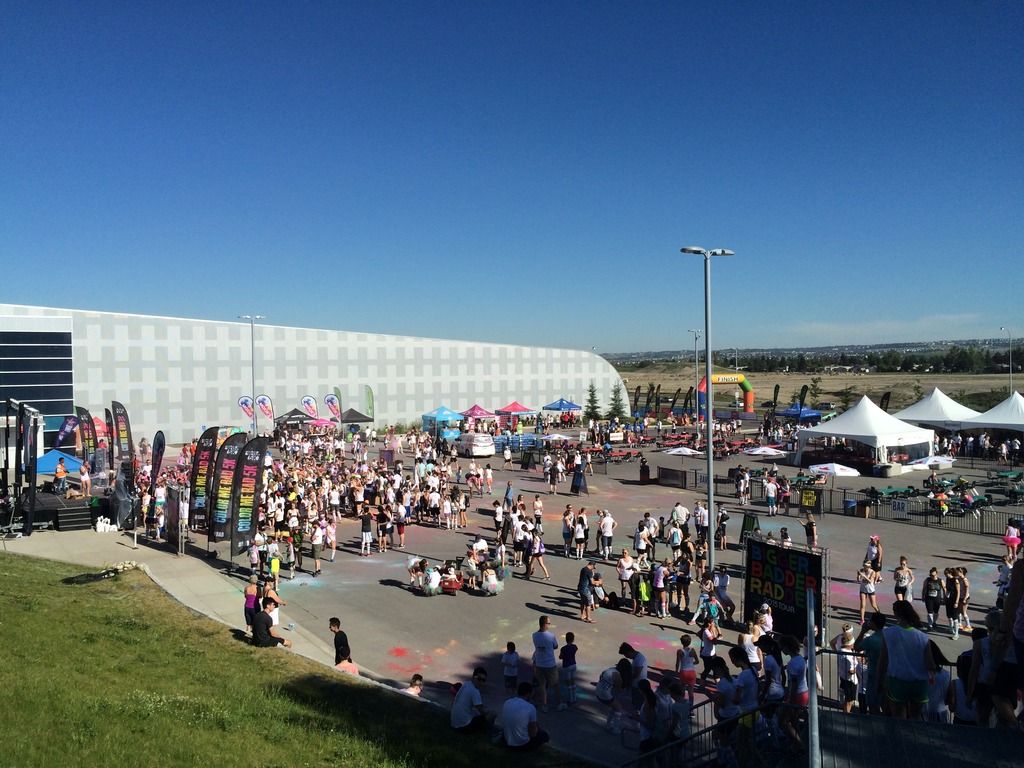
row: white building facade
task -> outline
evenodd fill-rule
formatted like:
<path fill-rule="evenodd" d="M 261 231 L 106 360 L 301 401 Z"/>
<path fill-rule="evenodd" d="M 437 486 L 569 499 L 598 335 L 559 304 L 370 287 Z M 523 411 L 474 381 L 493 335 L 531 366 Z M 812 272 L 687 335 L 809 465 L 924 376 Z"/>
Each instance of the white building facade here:
<path fill-rule="evenodd" d="M 563 396 L 583 405 L 590 383 L 595 384 L 602 409 L 607 408 L 613 389 L 623 383 L 611 363 L 588 351 L 298 328 L 256 324 L 252 341 L 248 322 L 222 322 L 6 304 L 0 304 L 0 400 L 12 397 L 30 403 L 45 415 L 47 446 L 66 415 L 80 405 L 101 419 L 113 399 L 122 402 L 129 412 L 135 441 L 163 430 L 169 443 L 189 441 L 205 426 L 250 426 L 238 403 L 239 396 L 270 395 L 277 415 L 298 407 L 303 395 L 317 399 L 321 417 L 329 416 L 323 398 L 338 386 L 342 395 L 341 408 L 363 409 L 363 385 L 373 388 L 376 425 L 418 422 L 420 415 L 442 404 L 461 412 L 476 402 L 493 411 L 515 400 L 536 409 Z M 270 429 L 269 421 L 259 413 L 259 431 Z M 254 369 L 256 392 L 250 389 Z"/>

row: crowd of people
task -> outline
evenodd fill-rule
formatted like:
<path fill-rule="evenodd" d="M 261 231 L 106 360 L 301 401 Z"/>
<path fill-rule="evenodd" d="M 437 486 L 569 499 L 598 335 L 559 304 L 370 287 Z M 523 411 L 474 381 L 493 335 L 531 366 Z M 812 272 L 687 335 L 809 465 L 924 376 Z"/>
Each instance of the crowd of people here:
<path fill-rule="evenodd" d="M 601 672 L 594 681 L 597 701 L 606 709 L 608 731 L 639 728 L 643 750 L 687 735 L 698 696 L 711 700 L 722 743 L 738 748 L 745 717 L 756 710 L 780 739 L 800 742 L 801 708 L 807 706 L 807 655 L 801 639 L 775 634 L 771 608 L 766 604 L 741 617 L 729 592 L 732 574 L 727 566 L 706 569 L 708 542 L 727 547 L 729 512 L 721 505 L 712 515 L 699 500 L 690 511 L 680 501 L 662 518 L 647 514 L 633 526 L 621 526 L 609 510 L 580 508 L 569 502 L 560 513 L 561 543 L 545 544 L 545 498 L 539 493 L 530 501 L 509 482 L 495 489 L 489 465 L 455 456 L 448 446 L 423 433 L 405 436 L 392 466 L 370 456 L 368 440 L 343 441 L 331 434 L 279 434 L 275 445 L 281 457 L 267 466 L 258 533 L 250 553 L 255 579 L 246 595 L 246 623 L 259 645 L 287 645 L 278 618 L 282 571 L 320 573 L 322 560 L 333 561 L 339 542 L 339 524 L 346 518 L 359 521 L 360 557 L 403 548 L 416 525 L 455 531 L 466 526 L 472 497 L 493 494 L 493 534 L 473 536 L 460 558 L 453 540 L 452 558 L 433 564 L 419 556 L 408 561 L 410 587 L 433 595 L 454 588 L 495 596 L 514 578 L 550 578 L 545 556 L 579 560 L 579 621 L 589 624 L 605 610 L 630 611 L 634 616 L 676 617 L 686 622 L 673 670 L 659 670 L 659 684 L 652 682 L 643 653 L 623 643 L 620 663 Z M 880 538 L 872 536 L 858 578 L 862 595 L 860 631 L 847 626 L 830 644 L 838 654 L 839 700 L 845 711 L 884 712 L 899 717 L 939 717 L 942 707 L 929 702 L 944 700 L 949 722 L 969 722 L 969 706 L 976 708 L 973 722 L 1015 723 L 1017 700 L 1006 694 L 1018 671 L 1011 643 L 998 633 L 1007 613 L 988 615 L 985 629 L 969 626 L 970 584 L 965 568 L 940 576 L 934 569 L 918 583 L 906 557 L 891 572 L 896 603 L 892 622 L 879 612 L 874 594 L 883 578 L 884 554 Z M 510 640 L 500 658 L 506 696 L 495 735 L 513 749 L 533 749 L 549 739 L 538 719 L 552 707 L 565 710 L 576 703 L 578 649 L 572 632 L 556 639 L 548 617 L 542 618 L 527 665 Z M 482 709 L 487 672 L 481 667 L 454 692 L 451 726 L 460 731 L 488 730 L 496 719 Z M 950 634 L 971 633 L 974 643 L 956 662 L 957 676 L 925 631 L 943 629 L 937 615 L 947 610 Z M 1019 613 L 1009 597 L 1020 542 L 1004 559 L 999 590 L 1007 612 Z M 548 471 L 572 473 L 578 458 L 552 451 L 544 463 Z M 342 672 L 357 670 L 346 642 L 336 662 Z M 818 546 L 814 515 L 802 520 L 808 546 Z M 926 621 L 920 621 L 911 600 L 919 598 L 926 609 Z M 632 546 L 613 546 L 626 530 Z"/>

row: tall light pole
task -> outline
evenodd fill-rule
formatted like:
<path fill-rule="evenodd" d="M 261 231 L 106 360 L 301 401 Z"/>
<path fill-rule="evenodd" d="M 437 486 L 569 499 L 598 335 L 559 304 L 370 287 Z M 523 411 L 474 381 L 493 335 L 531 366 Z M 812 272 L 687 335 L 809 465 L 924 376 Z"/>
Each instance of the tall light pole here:
<path fill-rule="evenodd" d="M 711 257 L 716 256 L 733 256 L 734 252 L 727 249 L 717 249 L 709 250 L 695 246 L 688 246 L 680 249 L 682 253 L 702 256 L 704 260 L 705 325 L 704 329 L 705 349 L 706 406 L 705 416 L 706 438 L 706 465 L 708 493 L 708 530 L 711 538 L 708 544 L 708 569 L 713 571 L 715 565 L 714 558 L 715 550 L 714 533 L 716 526 L 716 514 L 714 506 L 713 443 L 713 390 L 712 381 L 713 369 L 711 351 Z"/>
<path fill-rule="evenodd" d="M 257 395 L 255 385 L 255 344 L 254 337 L 256 320 L 266 319 L 263 315 L 246 315 L 238 315 L 238 319 L 248 320 L 250 324 L 251 358 L 251 381 L 253 405 L 253 418 L 252 422 L 253 438 L 257 435 L 258 408 L 255 403 Z"/>
<path fill-rule="evenodd" d="M 697 392 L 699 385 L 699 370 L 698 343 L 698 338 L 702 335 L 702 331 L 695 329 L 688 329 L 688 332 L 694 334 L 694 380 L 693 401 L 696 407 L 697 399 Z M 699 409 L 696 410 L 699 414 Z"/>
<path fill-rule="evenodd" d="M 1009 394 L 1012 395 L 1014 391 L 1013 386 L 1013 372 L 1012 349 L 1013 341 L 1010 329 L 1007 327 L 1000 327 L 1001 330 L 1007 333 L 1008 340 L 1009 385 Z"/>

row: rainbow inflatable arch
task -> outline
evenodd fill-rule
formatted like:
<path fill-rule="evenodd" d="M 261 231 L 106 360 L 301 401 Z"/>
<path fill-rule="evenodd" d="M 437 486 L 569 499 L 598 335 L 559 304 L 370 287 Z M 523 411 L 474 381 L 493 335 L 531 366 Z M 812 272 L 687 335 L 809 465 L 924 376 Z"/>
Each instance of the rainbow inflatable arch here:
<path fill-rule="evenodd" d="M 755 392 L 743 373 L 733 373 L 731 374 L 712 374 L 712 385 L 729 384 L 738 385 L 743 393 L 743 412 L 754 413 Z M 702 377 L 698 385 L 697 390 L 698 417 L 702 419 L 706 417 L 707 385 L 706 377 Z"/>

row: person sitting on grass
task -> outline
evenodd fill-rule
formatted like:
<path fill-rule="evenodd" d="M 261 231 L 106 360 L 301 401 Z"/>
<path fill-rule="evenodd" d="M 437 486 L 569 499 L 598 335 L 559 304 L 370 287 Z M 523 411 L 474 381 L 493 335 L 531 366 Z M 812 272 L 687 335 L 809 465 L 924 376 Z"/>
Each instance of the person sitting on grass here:
<path fill-rule="evenodd" d="M 529 700 L 533 692 L 533 685 L 529 682 L 521 682 L 517 690 L 517 696 L 506 700 L 502 710 L 503 736 L 505 744 L 509 750 L 520 752 L 536 749 L 549 741 L 549 735 L 539 727 L 537 719 L 537 709 Z"/>
<path fill-rule="evenodd" d="M 274 647 L 281 645 L 287 648 L 291 647 L 291 641 L 280 636 L 274 626 L 271 613 L 278 605 L 277 601 L 270 597 L 265 597 L 262 602 L 263 610 L 258 613 L 253 621 L 253 644 L 257 647 Z"/>

